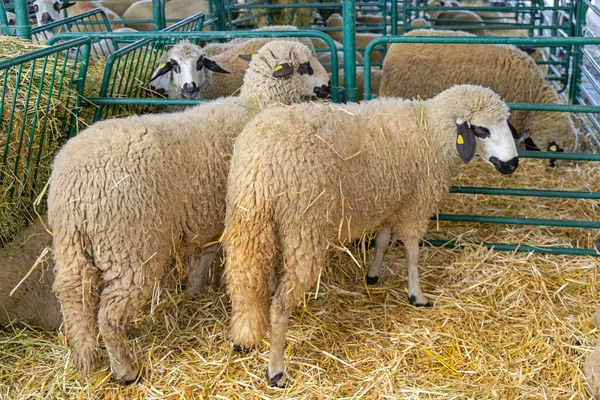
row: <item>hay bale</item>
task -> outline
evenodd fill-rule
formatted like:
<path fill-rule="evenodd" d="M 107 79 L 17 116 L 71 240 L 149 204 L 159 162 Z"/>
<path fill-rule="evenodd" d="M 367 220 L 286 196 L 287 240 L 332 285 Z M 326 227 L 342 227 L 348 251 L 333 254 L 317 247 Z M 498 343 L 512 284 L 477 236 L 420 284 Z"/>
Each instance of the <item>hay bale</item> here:
<path fill-rule="evenodd" d="M 10 242 L 18 232 L 34 219 L 33 202 L 41 192 L 47 182 L 53 157 L 66 133 L 62 130 L 69 125 L 64 123 L 71 117 L 73 108 L 77 100 L 76 93 L 69 89 L 70 76 L 76 68 L 71 61 L 61 55 L 57 57 L 53 55 L 44 60 L 29 62 L 0 71 L 0 89 L 4 98 L 0 128 L 0 167 L 0 194 L 0 247 Z M 47 47 L 13 37 L 0 37 L 0 61 Z M 102 77 L 88 74 L 88 84 Z M 63 73 L 66 77 L 61 88 L 59 82 Z M 45 204 L 42 200 L 39 212 L 43 212 Z M 83 116 L 79 116 L 78 121 L 82 121 Z"/>

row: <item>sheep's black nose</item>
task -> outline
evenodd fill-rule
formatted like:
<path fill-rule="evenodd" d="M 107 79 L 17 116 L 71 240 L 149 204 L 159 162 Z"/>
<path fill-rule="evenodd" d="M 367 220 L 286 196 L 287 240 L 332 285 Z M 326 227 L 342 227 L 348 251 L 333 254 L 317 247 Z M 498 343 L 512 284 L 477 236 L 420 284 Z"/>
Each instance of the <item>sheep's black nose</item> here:
<path fill-rule="evenodd" d="M 494 166 L 499 173 L 507 175 L 511 174 L 517 169 L 518 165 L 518 157 L 515 157 L 505 162 L 500 160 L 493 155 L 489 160 Z"/>
<path fill-rule="evenodd" d="M 325 85 L 323 85 L 319 87 L 314 87 L 313 91 L 319 99 L 320 98 L 327 98 L 331 93 L 331 86 Z"/>
<path fill-rule="evenodd" d="M 54 22 L 54 20 L 50 15 L 50 14 L 46 12 L 42 14 L 41 22 L 44 24 L 48 24 L 49 23 Z"/>
<path fill-rule="evenodd" d="M 185 83 L 183 86 L 183 95 L 186 97 L 192 97 L 197 93 L 199 89 L 196 83 L 192 82 L 193 83 Z"/>

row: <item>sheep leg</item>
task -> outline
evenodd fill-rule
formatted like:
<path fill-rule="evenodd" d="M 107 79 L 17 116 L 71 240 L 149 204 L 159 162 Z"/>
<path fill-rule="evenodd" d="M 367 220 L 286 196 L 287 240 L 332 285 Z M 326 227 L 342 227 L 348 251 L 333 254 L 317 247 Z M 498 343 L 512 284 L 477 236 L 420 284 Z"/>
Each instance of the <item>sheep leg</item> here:
<path fill-rule="evenodd" d="M 124 270 L 118 277 L 108 282 L 101 295 L 98 317 L 98 325 L 109 359 L 110 366 L 113 373 L 113 377 L 118 383 L 131 384 L 139 378 L 139 370 L 127 345 L 126 329 L 133 318 L 151 296 L 155 283 L 160 281 L 164 272 L 164 266 L 167 256 L 158 256 L 138 263 L 128 262 L 120 264 Z M 131 265 L 143 265 L 138 269 L 134 269 Z"/>
<path fill-rule="evenodd" d="M 414 237 L 407 239 L 403 239 L 406 255 L 408 267 L 408 296 L 411 304 L 418 307 L 426 307 L 431 306 L 423 294 L 420 286 L 418 266 L 419 248 L 418 239 Z"/>
<path fill-rule="evenodd" d="M 64 322 L 67 328 L 67 336 L 75 364 L 85 376 L 92 372 L 96 357 L 96 339 L 97 335 L 96 316 L 99 296 L 100 274 L 97 268 L 89 261 L 82 251 L 75 251 L 71 254 L 65 254 L 58 245 L 55 249 L 56 256 L 54 290 L 58 299 L 61 303 Z"/>
<path fill-rule="evenodd" d="M 307 240 L 299 245 L 294 240 L 284 239 L 283 248 L 283 256 L 285 261 L 283 265 L 284 272 L 279 280 L 279 284 L 270 307 L 271 331 L 271 345 L 269 359 L 269 366 L 267 370 L 267 377 L 273 387 L 284 387 L 286 380 L 284 368 L 284 351 L 290 310 L 303 299 L 305 292 L 316 283 L 327 254 L 326 244 L 317 239 L 325 235 L 316 230 L 311 233 L 307 229 L 303 235 Z"/>
<path fill-rule="evenodd" d="M 590 392 L 595 399 L 600 399 L 600 337 L 599 337 L 597 345 L 593 350 L 587 357 L 585 361 L 584 368 L 584 372 L 589 386 Z M 595 315 L 596 325 L 600 327 L 600 309 L 598 309 Z"/>
<path fill-rule="evenodd" d="M 381 271 L 382 261 L 385 254 L 389 246 L 391 235 L 391 231 L 390 227 L 385 227 L 377 233 L 376 240 L 376 245 L 375 254 L 366 277 L 367 283 L 372 285 L 377 283 L 381 275 Z"/>
<path fill-rule="evenodd" d="M 204 290 L 210 269 L 215 259 L 217 251 L 219 250 L 219 243 L 202 248 L 199 262 L 196 263 L 196 257 L 188 257 L 189 266 L 188 264 L 188 280 L 189 286 L 188 291 L 188 295 L 194 295 Z"/>
<path fill-rule="evenodd" d="M 285 386 L 286 378 L 284 372 L 284 356 L 285 344 L 288 327 L 289 315 L 278 292 L 273 300 L 270 311 L 271 321 L 271 330 L 269 364 L 266 374 L 271 386 L 283 388 Z"/>

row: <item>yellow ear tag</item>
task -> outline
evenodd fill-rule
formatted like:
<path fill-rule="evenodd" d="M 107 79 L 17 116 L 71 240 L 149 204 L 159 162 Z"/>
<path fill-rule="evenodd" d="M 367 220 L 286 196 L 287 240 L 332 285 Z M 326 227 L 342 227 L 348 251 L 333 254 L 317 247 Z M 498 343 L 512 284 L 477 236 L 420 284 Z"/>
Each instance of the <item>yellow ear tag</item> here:
<path fill-rule="evenodd" d="M 464 144 L 464 140 L 462 135 L 458 135 L 457 140 L 457 144 L 462 145 Z"/>
<path fill-rule="evenodd" d="M 167 65 L 167 63 L 165 63 L 161 65 L 160 69 L 162 69 L 166 67 Z"/>
<path fill-rule="evenodd" d="M 552 145 L 550 148 L 550 151 L 555 152 L 557 151 L 557 147 L 556 145 Z"/>
<path fill-rule="evenodd" d="M 251 56 L 251 58 L 255 58 L 257 54 L 258 53 L 252 53 Z"/>
<path fill-rule="evenodd" d="M 282 69 L 284 67 L 280 65 L 279 65 L 275 67 L 274 71 L 276 72 Z"/>

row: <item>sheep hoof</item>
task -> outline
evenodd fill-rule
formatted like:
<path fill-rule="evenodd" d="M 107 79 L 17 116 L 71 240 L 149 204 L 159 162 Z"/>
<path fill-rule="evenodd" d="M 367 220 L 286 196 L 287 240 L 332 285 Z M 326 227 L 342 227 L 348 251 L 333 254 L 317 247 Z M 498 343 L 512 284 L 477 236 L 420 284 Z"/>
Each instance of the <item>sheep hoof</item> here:
<path fill-rule="evenodd" d="M 367 275 L 366 278 L 366 280 L 367 284 L 372 285 L 377 284 L 379 279 L 379 277 L 377 276 L 371 277 Z"/>
<path fill-rule="evenodd" d="M 421 301 L 417 300 L 416 296 L 414 295 L 410 295 L 409 297 L 409 301 L 411 305 L 418 307 L 430 307 L 431 305 L 428 300 Z"/>
<path fill-rule="evenodd" d="M 266 376 L 269 381 L 271 387 L 284 388 L 285 388 L 286 384 L 286 378 L 284 377 L 284 373 L 283 371 L 277 374 L 272 377 L 270 375 L 268 367 L 266 370 Z"/>
<path fill-rule="evenodd" d="M 126 380 L 123 382 L 123 385 L 128 386 L 137 382 L 138 382 L 141 376 L 142 375 L 138 372 L 137 376 L 134 379 Z"/>
<path fill-rule="evenodd" d="M 233 347 L 234 351 L 240 354 L 245 355 L 249 353 L 253 349 L 250 347 L 244 346 L 236 344 L 233 344 Z"/>

